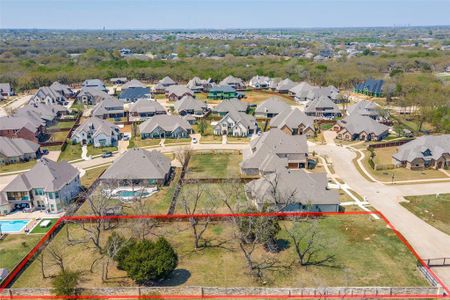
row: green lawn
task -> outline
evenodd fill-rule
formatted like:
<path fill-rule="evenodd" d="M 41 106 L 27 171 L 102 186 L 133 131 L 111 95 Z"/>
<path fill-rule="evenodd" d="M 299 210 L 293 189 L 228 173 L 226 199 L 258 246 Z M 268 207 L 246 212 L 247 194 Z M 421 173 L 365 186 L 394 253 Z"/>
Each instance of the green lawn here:
<path fill-rule="evenodd" d="M 394 233 L 382 220 L 374 220 L 369 216 L 331 216 L 317 219 L 317 231 L 325 248 L 322 253 L 335 255 L 335 261 L 332 266 L 310 266 L 306 268 L 298 265 L 294 247 L 289 241 L 285 228 L 292 228 L 291 221 L 280 221 L 281 229 L 276 239 L 286 245 L 284 250 L 273 254 L 267 253 L 261 245 L 257 246 L 253 256 L 259 259 L 269 257 L 290 268 L 274 269 L 265 272 L 265 284 L 256 281 L 248 273 L 244 257 L 234 237 L 234 227 L 230 221 L 225 220 L 212 223 L 204 235 L 212 246 L 200 251 L 194 251 L 191 229 L 188 222 L 161 223 L 147 238 L 153 239 L 162 235 L 172 244 L 178 254 L 178 269 L 187 271 L 189 275 L 184 281 L 176 283 L 177 278 L 167 280 L 163 285 L 190 286 L 210 286 L 229 287 L 240 286 L 293 287 L 342 286 L 429 286 L 417 269 L 415 258 Z M 86 248 L 84 244 L 76 243 L 68 244 L 66 230 L 62 229 L 51 244 L 54 249 L 61 249 L 67 269 L 83 272 L 81 287 L 103 287 L 114 286 L 126 287 L 135 285 L 126 275 L 126 273 L 117 269 L 115 263 L 111 263 L 109 269 L 109 279 L 102 281 L 101 276 L 103 264 L 99 263 L 93 268 L 93 273 L 89 272 L 89 265 L 100 255 L 95 250 Z M 30 287 L 31 282 L 35 288 L 51 286 L 51 278 L 42 279 L 39 261 L 34 261 L 15 282 L 14 287 Z M 126 222 L 114 229 L 126 237 L 132 237 L 139 220 Z M 71 239 L 76 240 L 86 238 L 80 226 L 70 224 L 68 229 Z M 47 264 L 44 270 L 49 277 L 57 272 L 57 266 Z M 105 243 L 112 230 L 102 234 L 101 242 Z M 304 222 L 300 229 L 308 224 Z"/>
<path fill-rule="evenodd" d="M 191 138 L 179 138 L 177 139 L 169 138 L 164 140 L 164 145 L 177 144 L 190 144 L 191 142 Z"/>
<path fill-rule="evenodd" d="M 115 147 L 94 147 L 93 145 L 89 145 L 87 146 L 88 154 L 93 156 L 102 154 L 106 152 L 113 152 L 118 150 L 118 148 L 114 146 Z"/>
<path fill-rule="evenodd" d="M 236 178 L 240 176 L 239 162 L 241 161 L 242 157 L 240 154 L 220 153 L 207 153 L 203 154 L 199 153 L 198 154 L 194 154 L 191 158 L 188 166 L 188 170 L 186 174 L 186 178 Z"/>
<path fill-rule="evenodd" d="M 66 147 L 64 151 L 62 151 L 58 159 L 60 161 L 64 160 L 69 161 L 79 159 L 81 159 L 81 152 L 82 154 L 81 146 L 80 144 L 76 144 L 74 145 L 69 142 L 68 142 Z"/>
<path fill-rule="evenodd" d="M 33 167 L 36 163 L 38 161 L 34 160 L 31 160 L 27 162 L 21 162 L 13 164 L 5 165 L 0 165 L 0 173 L 4 173 L 8 172 L 19 171 L 29 169 Z"/>
<path fill-rule="evenodd" d="M 402 207 L 403 206 L 426 222 L 449 235 L 450 235 L 450 194 L 442 194 L 438 196 L 434 195 L 416 196 L 412 196 L 404 197 L 410 202 L 401 202 Z"/>
<path fill-rule="evenodd" d="M 60 131 L 62 132 L 57 132 L 51 133 L 51 138 L 49 139 L 53 142 L 60 142 L 64 141 L 67 137 L 68 133 L 68 131 Z"/>
<path fill-rule="evenodd" d="M 128 148 L 132 148 L 137 147 L 137 148 L 142 147 L 153 146 L 157 146 L 160 144 L 161 140 L 159 139 L 145 139 L 143 140 L 139 137 L 135 137 L 131 139 L 130 140 Z"/>
<path fill-rule="evenodd" d="M 227 139 L 227 143 L 248 143 L 250 142 L 250 138 L 246 137 L 242 137 L 228 136 Z"/>
<path fill-rule="evenodd" d="M 75 121 L 72 121 L 68 122 L 59 122 L 56 124 L 49 127 L 48 129 L 57 129 L 55 128 L 62 129 L 68 129 L 72 127 L 75 123 Z"/>
<path fill-rule="evenodd" d="M 86 188 L 90 187 L 100 175 L 101 173 L 109 167 L 109 165 L 105 166 L 103 166 L 94 168 L 86 171 L 85 175 L 82 177 L 81 178 L 81 185 L 85 187 Z"/>
<path fill-rule="evenodd" d="M 297 103 L 293 98 L 288 96 L 289 95 L 278 94 L 274 94 L 263 91 L 247 91 L 246 93 L 245 91 L 246 98 L 242 99 L 242 101 L 247 102 L 251 104 L 258 104 L 273 96 L 276 96 L 284 100 L 287 104 L 292 105 L 297 105 Z"/>
<path fill-rule="evenodd" d="M 200 143 L 203 144 L 221 144 L 222 142 L 222 136 L 214 135 L 208 135 L 204 136 L 201 136 Z"/>
<path fill-rule="evenodd" d="M 11 234 L 6 236 L 7 237 L 0 241 L 0 268 L 7 268 L 10 272 L 13 267 L 19 263 L 21 259 L 26 256 L 30 250 L 37 244 L 42 237 L 42 235 L 33 235 L 15 234 Z"/>
<path fill-rule="evenodd" d="M 43 234 L 49 231 L 57 221 L 59 219 L 55 219 L 53 218 L 51 219 L 42 219 L 37 226 L 35 226 L 31 232 L 33 234 L 37 233 L 42 234 Z M 49 225 L 47 227 L 43 228 L 40 227 L 40 223 L 41 223 L 46 220 L 50 220 L 51 221 Z"/>

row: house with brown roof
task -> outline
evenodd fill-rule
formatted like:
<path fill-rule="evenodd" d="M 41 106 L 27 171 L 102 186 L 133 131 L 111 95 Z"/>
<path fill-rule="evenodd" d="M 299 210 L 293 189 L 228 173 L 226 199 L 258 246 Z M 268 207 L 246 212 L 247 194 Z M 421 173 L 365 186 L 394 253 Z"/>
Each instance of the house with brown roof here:
<path fill-rule="evenodd" d="M 16 138 L 0 137 L 0 165 L 10 164 L 32 160 L 37 158 L 41 156 L 40 149 L 40 145 L 34 142 L 24 139 L 20 138 Z"/>
<path fill-rule="evenodd" d="M 383 139 L 389 135 L 389 127 L 374 120 L 372 118 L 355 113 L 350 115 L 339 121 L 333 126 L 333 130 L 337 132 L 336 138 L 339 139 L 349 141 L 355 140 L 370 141 L 379 141 Z"/>
<path fill-rule="evenodd" d="M 23 138 L 33 142 L 37 142 L 45 136 L 46 131 L 44 125 L 40 124 L 35 124 L 28 119 L 24 117 L 18 117 L 15 116 L 11 117 L 0 117 L 0 136 L 3 136 L 11 138 Z"/>

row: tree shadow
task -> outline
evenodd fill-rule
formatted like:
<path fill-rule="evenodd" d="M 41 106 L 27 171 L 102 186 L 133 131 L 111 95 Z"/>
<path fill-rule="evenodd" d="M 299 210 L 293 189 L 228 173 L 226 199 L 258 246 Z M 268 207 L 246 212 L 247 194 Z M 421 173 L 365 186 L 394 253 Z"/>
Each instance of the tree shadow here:
<path fill-rule="evenodd" d="M 289 248 L 290 246 L 290 242 L 288 240 L 284 239 L 277 239 L 276 242 L 279 252 L 283 251 Z"/>
<path fill-rule="evenodd" d="M 181 285 L 187 282 L 187 281 L 191 276 L 191 272 L 185 269 L 176 269 L 171 273 L 170 277 L 164 280 L 159 281 L 156 285 L 161 286 L 176 286 Z"/>

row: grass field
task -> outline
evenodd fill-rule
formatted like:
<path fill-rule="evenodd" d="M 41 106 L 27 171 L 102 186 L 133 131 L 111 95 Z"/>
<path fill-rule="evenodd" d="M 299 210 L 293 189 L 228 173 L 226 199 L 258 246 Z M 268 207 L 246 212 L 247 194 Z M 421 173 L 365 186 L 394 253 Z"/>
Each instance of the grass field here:
<path fill-rule="evenodd" d="M 280 221 L 281 229 L 276 239 L 285 247 L 278 253 L 267 253 L 260 244 L 254 254 L 255 259 L 271 258 L 288 267 L 266 271 L 264 286 L 248 274 L 245 260 L 234 236 L 234 228 L 230 222 L 226 221 L 212 223 L 204 235 L 212 246 L 202 250 L 194 251 L 192 233 L 188 222 L 163 223 L 152 232 L 156 235 L 163 235 L 173 246 L 178 254 L 179 260 L 177 269 L 184 277 L 170 278 L 160 284 L 175 286 L 218 286 L 222 287 L 245 286 L 289 287 L 344 286 L 429 286 L 416 267 L 416 259 L 382 220 L 372 220 L 370 216 L 335 216 L 322 218 L 317 221 L 317 228 L 324 247 L 323 254 L 335 254 L 335 262 L 330 266 L 311 266 L 307 268 L 298 266 L 293 245 L 290 244 L 285 228 L 291 228 L 291 221 Z M 99 256 L 97 252 L 83 244 L 72 243 L 68 245 L 66 232 L 63 228 L 50 245 L 55 249 L 59 249 L 65 260 L 66 269 L 82 272 L 83 281 L 79 284 L 83 287 L 130 286 L 135 285 L 124 272 L 117 269 L 114 262 L 110 264 L 109 277 L 104 283 L 101 279 L 102 263 L 97 264 L 94 268 L 93 273 L 89 273 L 89 267 L 93 260 Z M 31 282 L 36 287 L 51 287 L 51 279 L 42 279 L 39 261 L 34 261 L 15 282 L 14 287 L 29 287 Z M 133 236 L 134 229 L 139 225 L 133 221 L 119 223 L 116 230 L 127 237 Z M 70 224 L 68 229 L 71 240 L 79 240 L 86 237 L 80 226 Z M 57 267 L 48 262 L 45 268 L 46 275 L 54 275 L 57 271 Z M 104 244 L 111 230 L 101 235 Z M 156 237 L 149 235 L 151 239 Z"/>
<path fill-rule="evenodd" d="M 202 154 L 198 154 L 194 154 L 189 161 L 188 170 L 186 174 L 186 178 L 235 178 L 239 177 L 240 172 L 239 167 L 239 163 L 243 157 L 239 154 L 219 153 L 208 153 Z"/>
<path fill-rule="evenodd" d="M 69 142 L 70 143 L 67 143 L 65 150 L 61 152 L 61 153 L 58 159 L 60 161 L 64 160 L 69 161 L 79 159 L 81 159 L 81 152 L 82 152 L 80 144 L 77 144 L 73 145 Z"/>
<path fill-rule="evenodd" d="M 247 102 L 253 104 L 258 104 L 273 96 L 276 96 L 284 100 L 287 104 L 292 105 L 297 105 L 297 103 L 290 97 L 286 95 L 280 94 L 274 94 L 268 93 L 264 91 L 247 91 L 249 92 L 245 92 L 246 98 L 242 99 L 242 101 Z"/>
<path fill-rule="evenodd" d="M 145 139 L 143 140 L 139 137 L 135 137 L 130 140 L 130 142 L 128 148 L 140 147 L 153 146 L 157 146 L 160 144 L 161 140 L 159 139 Z"/>
<path fill-rule="evenodd" d="M 35 246 L 42 237 L 42 235 L 35 235 L 11 234 L 6 236 L 7 237 L 0 241 L 0 268 L 6 268 L 10 271 L 15 265 L 19 263 L 22 258 Z"/>
<path fill-rule="evenodd" d="M 412 196 L 404 197 L 410 202 L 401 202 L 400 204 L 429 224 L 442 231 L 449 235 L 450 235 L 450 194 L 442 194 L 438 196 L 434 195 L 416 196 Z"/>
<path fill-rule="evenodd" d="M 62 142 L 67 138 L 68 132 L 66 131 L 60 131 L 62 132 L 57 132 L 51 133 L 51 136 L 50 141 L 55 142 Z"/>
<path fill-rule="evenodd" d="M 177 144 L 190 144 L 191 142 L 191 138 L 180 138 L 176 139 L 165 139 L 164 144 L 164 145 Z"/>
<path fill-rule="evenodd" d="M 98 155 L 102 154 L 106 152 L 113 152 L 118 150 L 118 148 L 114 146 L 112 147 L 95 147 L 92 145 L 88 145 L 87 148 L 88 152 L 86 153 L 89 155 Z"/>
<path fill-rule="evenodd" d="M 57 219 L 51 218 L 53 219 L 42 219 L 37 226 L 35 226 L 31 232 L 31 234 L 43 234 L 49 231 L 53 225 L 57 222 L 58 219 Z M 40 223 L 47 220 L 49 220 L 51 221 L 49 225 L 47 227 L 43 228 L 40 227 Z"/>
<path fill-rule="evenodd" d="M 31 160 L 27 162 L 22 162 L 6 165 L 0 165 L 0 173 L 12 172 L 17 171 L 29 169 L 33 167 L 36 163 L 38 161 L 34 160 Z"/>
<path fill-rule="evenodd" d="M 49 127 L 48 129 L 57 129 L 55 128 L 62 129 L 67 129 L 72 127 L 75 123 L 75 121 L 72 121 L 68 122 L 59 122 L 56 124 Z"/>
<path fill-rule="evenodd" d="M 90 187 L 100 175 L 101 173 L 109 167 L 109 165 L 105 166 L 103 166 L 91 169 L 86 171 L 85 175 L 82 177 L 81 178 L 81 185 L 85 187 L 86 188 Z"/>

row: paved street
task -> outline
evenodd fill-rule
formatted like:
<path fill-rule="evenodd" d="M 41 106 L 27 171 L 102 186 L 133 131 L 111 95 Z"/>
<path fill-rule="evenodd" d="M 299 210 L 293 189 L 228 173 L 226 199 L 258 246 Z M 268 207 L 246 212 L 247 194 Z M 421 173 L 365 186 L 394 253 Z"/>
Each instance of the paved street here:
<path fill-rule="evenodd" d="M 22 96 L 20 97 L 16 100 L 3 107 L 0 107 L 0 117 L 3 116 L 7 116 L 7 110 L 11 110 L 13 111 L 21 107 L 27 103 L 29 103 L 28 102 L 32 96 L 33 95 L 25 95 L 27 96 Z"/>

